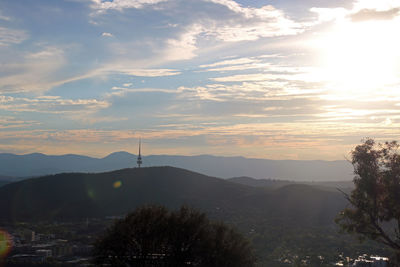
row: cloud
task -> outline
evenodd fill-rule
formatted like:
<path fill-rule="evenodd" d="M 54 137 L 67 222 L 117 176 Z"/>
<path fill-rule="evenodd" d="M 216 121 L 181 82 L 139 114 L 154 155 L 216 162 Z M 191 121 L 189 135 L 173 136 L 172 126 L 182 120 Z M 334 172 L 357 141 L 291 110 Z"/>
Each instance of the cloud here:
<path fill-rule="evenodd" d="M 105 101 L 94 99 L 64 99 L 60 97 L 56 96 L 44 96 L 32 98 L 24 97 L 16 97 L 0 95 L 0 110 L 5 110 L 15 112 L 34 112 L 50 114 L 60 114 L 77 113 L 81 116 L 84 114 L 92 113 L 97 111 L 108 107 L 109 103 Z"/>
<path fill-rule="evenodd" d="M 358 0 L 354 2 L 353 8 L 353 12 L 356 12 L 364 9 L 368 10 L 385 11 L 391 10 L 400 7 L 400 2 L 397 0 L 382 0 L 378 1 L 372 0 Z"/>
<path fill-rule="evenodd" d="M 316 118 L 317 117 L 323 118 L 323 121 L 335 121 L 339 122 L 344 120 L 361 121 L 368 121 L 370 117 L 375 119 L 380 118 L 386 122 L 387 116 L 400 117 L 400 111 L 395 109 L 376 109 L 350 108 L 347 106 L 343 106 L 339 105 L 337 106 L 329 106 L 325 107 L 325 112 L 321 112 L 320 114 L 316 114 Z"/>
<path fill-rule="evenodd" d="M 281 17 L 283 14 L 284 16 L 283 12 L 275 8 L 274 6 L 270 5 L 263 6 L 259 8 L 249 7 L 243 7 L 238 3 L 232 0 L 205 0 L 206 2 L 210 2 L 227 7 L 230 10 L 238 14 L 240 14 L 248 18 L 272 19 L 276 19 Z"/>
<path fill-rule="evenodd" d="M 159 3 L 169 1 L 167 0 L 115 0 L 111 1 L 95 0 L 90 0 L 93 2 L 92 3 L 91 7 L 96 10 L 100 12 L 104 12 L 105 11 L 114 9 L 115 10 L 122 11 L 123 9 L 132 8 L 138 9 L 143 8 L 147 6 L 155 5 Z"/>
<path fill-rule="evenodd" d="M 221 102 L 240 101 L 251 103 L 257 103 L 270 100 L 277 101 L 287 101 L 298 98 L 308 99 L 317 98 L 325 91 L 311 83 L 305 83 L 293 81 L 271 80 L 271 81 L 260 79 L 259 80 L 247 81 L 241 83 L 227 84 L 222 83 L 216 84 L 209 84 L 204 86 L 188 87 L 179 87 L 178 90 L 180 93 L 179 97 L 192 100 L 208 100 Z"/>
<path fill-rule="evenodd" d="M 41 124 L 37 121 L 30 121 L 22 120 L 12 116 L 2 116 L 0 119 L 0 129 L 4 130 L 7 129 L 17 129 L 15 128 L 25 129 L 28 127 Z"/>
<path fill-rule="evenodd" d="M 24 41 L 28 38 L 28 34 L 25 31 L 21 30 L 11 29 L 3 27 L 0 26 L 0 47 L 3 46 L 10 46 L 10 45 L 22 43 Z"/>
<path fill-rule="evenodd" d="M 129 93 L 159 93 L 172 94 L 176 94 L 180 92 L 178 90 L 174 90 L 158 88 L 133 88 L 117 87 L 115 86 L 111 88 L 112 92 L 111 93 L 107 93 L 106 96 L 107 98 L 112 97 L 122 97 Z"/>
<path fill-rule="evenodd" d="M 371 20 L 391 20 L 399 15 L 400 7 L 399 1 L 395 0 L 383 0 L 379 1 L 369 0 L 358 0 L 354 2 L 352 9 L 341 8 L 343 7 L 335 8 L 320 8 L 314 7 L 310 9 L 310 11 L 318 14 L 318 23 L 336 20 L 338 21 L 349 18 L 353 21 L 356 22 Z"/>
<path fill-rule="evenodd" d="M 104 37 L 113 37 L 113 34 L 112 34 L 108 32 L 103 32 L 102 35 Z"/>
<path fill-rule="evenodd" d="M 298 72 L 293 68 L 275 65 L 277 64 L 272 61 L 279 58 L 282 56 L 274 54 L 270 55 L 264 55 L 253 57 L 245 57 L 229 59 L 224 60 L 215 62 L 210 64 L 204 64 L 199 66 L 200 68 L 204 68 L 204 70 L 199 70 L 202 71 L 226 72 L 233 71 L 243 71 L 247 70 L 258 69 L 279 72 Z"/>
<path fill-rule="evenodd" d="M 302 67 L 289 66 L 279 65 L 271 63 L 258 63 L 260 64 L 250 65 L 251 66 L 244 65 L 244 70 L 249 69 L 261 68 L 262 72 L 239 74 L 217 77 L 210 78 L 210 80 L 221 82 L 233 82 L 256 81 L 288 81 L 286 82 L 295 81 L 299 81 L 312 82 L 323 81 L 323 77 L 317 77 L 319 73 L 314 68 Z M 229 70 L 229 68 L 221 68 L 219 69 L 210 69 L 213 70 Z M 239 65 L 237 69 L 236 66 L 231 70 L 241 70 Z"/>
<path fill-rule="evenodd" d="M 245 58 L 239 58 L 231 59 L 220 61 L 215 62 L 210 64 L 204 64 L 199 66 L 199 67 L 204 68 L 217 67 L 229 65 L 240 65 L 252 63 L 259 63 L 260 61 L 259 59 L 249 58 L 243 57 Z"/>
<path fill-rule="evenodd" d="M 207 34 L 212 35 L 223 41 L 230 42 L 256 40 L 260 38 L 287 35 L 294 35 L 303 32 L 306 27 L 306 25 L 292 20 L 287 17 L 283 11 L 269 5 L 258 8 L 248 7 L 243 7 L 234 1 L 230 0 L 207 0 L 210 2 L 224 6 L 240 16 L 234 20 L 230 20 L 223 23 L 217 23 L 214 28 L 208 28 Z"/>
<path fill-rule="evenodd" d="M 271 66 L 271 64 L 267 62 L 262 62 L 262 59 L 257 57 L 258 58 L 239 58 L 221 61 L 210 64 L 208 64 L 200 65 L 201 68 L 205 68 L 206 69 L 200 71 L 226 72 L 233 71 L 242 71 L 256 69 L 266 69 Z"/>
<path fill-rule="evenodd" d="M 349 15 L 353 22 L 354 21 L 358 21 L 377 20 L 390 20 L 399 15 L 400 8 L 393 8 L 388 10 L 382 11 L 380 11 L 372 9 L 363 9 L 359 11 L 356 13 Z"/>
<path fill-rule="evenodd" d="M 318 23 L 343 19 L 349 14 L 349 10 L 348 10 L 344 8 L 320 8 L 314 7 L 310 9 L 310 11 L 317 14 L 318 16 Z"/>
<path fill-rule="evenodd" d="M 272 80 L 277 78 L 277 76 L 272 74 L 254 73 L 256 74 L 242 74 L 227 76 L 222 77 L 210 78 L 211 80 L 219 82 L 235 82 L 254 81 L 259 81 Z"/>
<path fill-rule="evenodd" d="M 3 15 L 1 11 L 0 12 L 0 20 L 7 21 L 11 21 L 11 17 L 5 16 Z"/>
<path fill-rule="evenodd" d="M 180 60 L 186 60 L 194 58 L 196 56 L 195 52 L 197 49 L 196 43 L 197 37 L 200 34 L 204 31 L 204 27 L 199 24 L 194 24 L 189 27 L 182 33 L 180 35 L 177 39 L 169 38 L 166 42 L 167 47 L 166 47 L 164 55 L 165 59 L 169 61 Z"/>
<path fill-rule="evenodd" d="M 299 33 L 303 31 L 303 28 L 297 25 L 290 25 L 293 23 L 289 21 L 277 21 L 273 22 L 259 22 L 250 24 L 222 25 L 206 31 L 208 35 L 213 36 L 218 39 L 225 42 L 229 42 L 252 41 L 257 40 L 261 38 L 268 37 L 272 37 L 288 35 L 294 35 Z"/>
<path fill-rule="evenodd" d="M 186 60 L 194 58 L 212 43 L 216 48 L 219 43 L 233 43 L 247 41 L 254 41 L 261 38 L 281 36 L 295 35 L 303 32 L 309 25 L 294 21 L 287 17 L 283 11 L 270 6 L 265 6 L 258 8 L 243 7 L 234 1 L 216 0 L 206 1 L 200 1 L 196 0 L 195 4 L 200 6 L 200 8 L 216 8 L 215 5 L 221 5 L 228 8 L 219 13 L 217 17 L 214 13 L 204 14 L 195 10 L 177 10 L 175 15 L 193 13 L 193 18 L 187 22 L 188 26 L 178 28 L 179 31 L 174 38 L 167 38 L 166 45 L 165 59 L 170 61 L 177 60 Z"/>
<path fill-rule="evenodd" d="M 237 13 L 245 13 L 246 9 L 241 7 L 238 3 L 232 0 L 206 0 L 206 1 L 221 5 L 222 5 Z"/>
<path fill-rule="evenodd" d="M 113 68 L 102 70 L 101 72 L 117 73 L 134 76 L 145 77 L 159 77 L 172 76 L 181 74 L 181 72 L 174 69 L 136 69 L 132 68 L 132 69 L 121 66 L 121 67 L 115 69 Z"/>
<path fill-rule="evenodd" d="M 270 67 L 272 65 L 269 63 L 253 63 L 251 64 L 247 64 L 227 66 L 214 68 L 210 68 L 205 70 L 206 71 L 225 72 L 232 71 L 242 71 L 256 69 L 266 69 Z"/>
<path fill-rule="evenodd" d="M 190 154 L 203 153 L 206 147 L 212 154 L 233 155 L 244 154 L 265 158 L 266 153 L 272 158 L 289 158 L 288 150 L 293 155 L 289 157 L 316 159 L 313 150 L 317 149 L 321 150 L 317 156 L 323 155 L 325 159 L 329 158 L 336 159 L 343 157 L 343 151 L 348 151 L 364 136 L 373 136 L 380 139 L 393 139 L 393 129 L 398 129 L 399 123 L 391 119 L 391 124 L 387 124 L 384 119 L 379 125 L 374 121 L 368 121 L 355 123 L 351 121 L 324 121 L 272 122 L 246 123 L 243 118 L 239 118 L 240 122 L 226 123 L 222 125 L 218 122 L 218 118 L 207 118 L 208 122 L 197 121 L 192 123 L 189 117 L 186 122 L 176 121 L 170 124 L 161 124 L 148 129 L 140 130 L 135 129 L 123 130 L 83 129 L 75 129 L 57 130 L 53 129 L 39 130 L 18 130 L 0 131 L 0 139 L 5 141 L 0 147 L 3 151 L 16 150 L 24 152 L 39 151 L 54 154 L 74 153 L 91 154 L 106 154 L 117 149 L 129 150 L 133 141 L 140 137 L 145 137 L 147 144 L 147 153 L 157 153 Z M 189 140 L 192 145 L 176 147 L 176 145 L 170 150 L 166 145 L 171 143 L 167 140 L 183 140 Z"/>
<path fill-rule="evenodd" d="M 48 46 L 36 52 L 30 52 L 22 53 L 10 63 L 0 65 L 0 72 L 8 74 L 0 77 L 0 89 L 3 93 L 8 92 L 42 92 L 50 89 L 54 86 L 62 84 L 64 79 L 56 72 L 65 66 L 67 60 L 64 54 L 64 50 L 56 47 Z"/>
<path fill-rule="evenodd" d="M 126 61 L 126 60 L 107 63 L 79 73 L 69 71 L 63 72 L 69 65 L 68 59 L 69 53 L 68 48 L 57 47 L 53 46 L 44 46 L 39 50 L 30 52 L 20 53 L 18 57 L 12 59 L 12 62 L 0 65 L 0 73 L 6 74 L 0 77 L 0 90 L 4 93 L 14 93 L 45 92 L 57 86 L 84 79 L 99 77 L 106 77 L 112 75 L 122 75 L 146 77 L 160 77 L 178 75 L 182 72 L 174 69 L 158 68 L 135 68 L 136 65 L 144 65 L 139 62 Z"/>

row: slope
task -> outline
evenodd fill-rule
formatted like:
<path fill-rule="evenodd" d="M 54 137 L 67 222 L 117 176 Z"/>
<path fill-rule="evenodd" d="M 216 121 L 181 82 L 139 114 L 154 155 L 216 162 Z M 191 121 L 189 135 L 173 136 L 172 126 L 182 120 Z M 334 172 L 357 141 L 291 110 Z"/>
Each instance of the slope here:
<path fill-rule="evenodd" d="M 317 182 L 311 181 L 313 182 L 305 181 L 290 181 L 286 180 L 268 179 L 257 179 L 249 177 L 233 177 L 226 180 L 239 184 L 246 185 L 254 187 L 261 187 L 273 189 L 276 189 L 287 185 L 300 184 L 310 185 L 324 190 L 337 191 L 337 189 L 344 191 L 351 191 L 354 187 L 354 181 L 321 181 Z"/>
<path fill-rule="evenodd" d="M 66 173 L 30 179 L 6 185 L 0 188 L 0 221 L 72 220 L 90 217 L 98 217 L 122 215 L 140 205 L 152 203 L 165 205 L 171 208 L 176 208 L 183 204 L 187 204 L 201 209 L 218 218 L 250 218 L 257 220 L 281 221 L 288 224 L 295 222 L 300 225 L 322 225 L 331 224 L 334 217 L 345 204 L 344 198 L 339 193 L 323 191 L 303 184 L 298 190 L 298 185 L 292 185 L 273 191 L 237 184 L 221 179 L 207 176 L 182 169 L 170 167 L 152 167 L 146 168 L 123 169 L 116 171 L 96 174 L 74 173 Z"/>

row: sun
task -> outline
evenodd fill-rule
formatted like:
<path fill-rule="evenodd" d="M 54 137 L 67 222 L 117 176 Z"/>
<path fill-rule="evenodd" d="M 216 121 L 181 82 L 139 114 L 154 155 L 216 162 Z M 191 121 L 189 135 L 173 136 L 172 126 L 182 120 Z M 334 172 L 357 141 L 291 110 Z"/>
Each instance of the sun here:
<path fill-rule="evenodd" d="M 330 31 L 323 34 L 318 41 L 319 53 L 320 70 L 325 79 L 327 88 L 332 92 L 336 94 L 351 95 L 355 97 L 362 95 L 385 95 L 394 85 L 399 83 L 400 77 L 400 36 L 398 32 L 400 25 L 399 21 L 392 20 L 390 21 L 370 21 L 356 22 L 346 21 L 338 24 Z"/>

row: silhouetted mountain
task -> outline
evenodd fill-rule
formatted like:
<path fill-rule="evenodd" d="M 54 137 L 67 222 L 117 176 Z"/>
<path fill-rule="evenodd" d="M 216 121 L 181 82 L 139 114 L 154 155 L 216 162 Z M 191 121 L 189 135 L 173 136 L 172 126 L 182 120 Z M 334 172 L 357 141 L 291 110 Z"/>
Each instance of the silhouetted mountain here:
<path fill-rule="evenodd" d="M 0 181 L 0 187 L 1 187 L 5 185 L 10 183 L 11 182 L 4 181 Z"/>
<path fill-rule="evenodd" d="M 291 185 L 272 191 L 261 188 L 247 186 L 173 167 L 153 167 L 143 168 L 125 169 L 111 172 L 94 174 L 76 173 L 67 173 L 29 179 L 0 187 L 0 220 L 14 221 L 27 220 L 65 220 L 120 215 L 124 214 L 143 204 L 162 204 L 174 209 L 185 203 L 200 208 L 217 217 L 224 218 L 243 216 L 273 221 L 281 221 L 288 224 L 307 225 L 332 224 L 334 216 L 345 204 L 345 200 L 340 193 L 324 191 L 305 185 Z"/>
<path fill-rule="evenodd" d="M 244 185 L 246 185 L 254 187 L 266 187 L 275 189 L 284 186 L 293 184 L 296 182 L 286 180 L 266 179 L 259 179 L 243 176 L 241 177 L 235 177 L 227 179 L 228 181 Z"/>
<path fill-rule="evenodd" d="M 9 183 L 13 182 L 18 181 L 18 179 L 14 177 L 6 176 L 1 176 L 0 174 L 0 187 Z"/>
<path fill-rule="evenodd" d="M 282 187 L 287 185 L 298 184 L 304 184 L 309 185 L 325 190 L 330 190 L 330 191 L 339 189 L 349 191 L 355 187 L 353 181 L 326 181 L 328 182 L 322 181 L 318 182 L 300 181 L 277 180 L 275 179 L 257 179 L 249 177 L 234 177 L 226 180 L 236 183 L 256 187 L 272 188 L 274 189 Z"/>
<path fill-rule="evenodd" d="M 15 177 L 7 176 L 1 176 L 0 174 L 0 181 L 4 182 L 7 181 L 12 181 L 16 179 Z"/>
<path fill-rule="evenodd" d="M 255 159 L 240 157 L 220 157 L 205 155 L 188 157 L 180 156 L 150 156 L 145 158 L 144 161 L 148 162 L 149 166 L 162 165 L 166 165 L 179 167 L 218 177 L 227 178 L 238 176 L 246 176 L 264 179 L 269 178 L 288 180 L 305 181 L 323 181 L 352 180 L 353 169 L 350 163 L 346 161 L 325 161 L 313 160 L 309 161 L 279 160 Z"/>
<path fill-rule="evenodd" d="M 281 160 L 252 159 L 241 157 L 219 157 L 206 155 L 196 156 L 180 156 L 155 155 L 151 156 L 143 157 L 143 166 L 171 166 L 183 168 L 202 173 L 212 176 L 226 178 L 237 176 L 248 176 L 258 178 L 269 178 L 298 181 L 343 181 L 352 179 L 352 167 L 350 163 L 346 161 L 303 161 Z M 125 168 L 136 167 L 136 156 L 125 152 L 117 152 L 100 159 L 76 155 L 49 156 L 37 153 L 25 155 L 4 154 L 0 154 L 0 174 L 3 175 L 19 177 L 32 177 L 65 172 L 102 172 Z"/>

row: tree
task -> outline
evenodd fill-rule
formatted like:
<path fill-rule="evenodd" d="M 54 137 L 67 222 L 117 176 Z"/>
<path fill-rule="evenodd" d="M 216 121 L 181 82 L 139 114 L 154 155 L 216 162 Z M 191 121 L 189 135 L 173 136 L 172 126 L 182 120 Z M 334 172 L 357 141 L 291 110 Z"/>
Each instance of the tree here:
<path fill-rule="evenodd" d="M 372 139 L 367 139 L 360 145 L 356 146 L 351 153 L 355 176 L 354 179 L 355 188 L 351 193 L 345 195 L 351 206 L 345 209 L 337 216 L 336 221 L 345 232 L 356 234 L 362 239 L 368 238 L 379 242 L 394 250 L 395 254 L 400 256 L 400 155 L 398 151 L 399 145 L 395 141 L 378 144 Z"/>
<path fill-rule="evenodd" d="M 205 214 L 184 206 L 177 211 L 169 211 L 163 206 L 146 206 L 137 209 L 124 218 L 117 221 L 96 241 L 94 248 L 94 262 L 98 265 L 107 264 L 113 266 L 205 266 L 210 267 L 217 266 L 221 267 L 226 266 L 253 266 L 254 262 L 253 252 L 248 241 L 239 233 L 225 224 L 212 222 L 207 218 Z"/>

